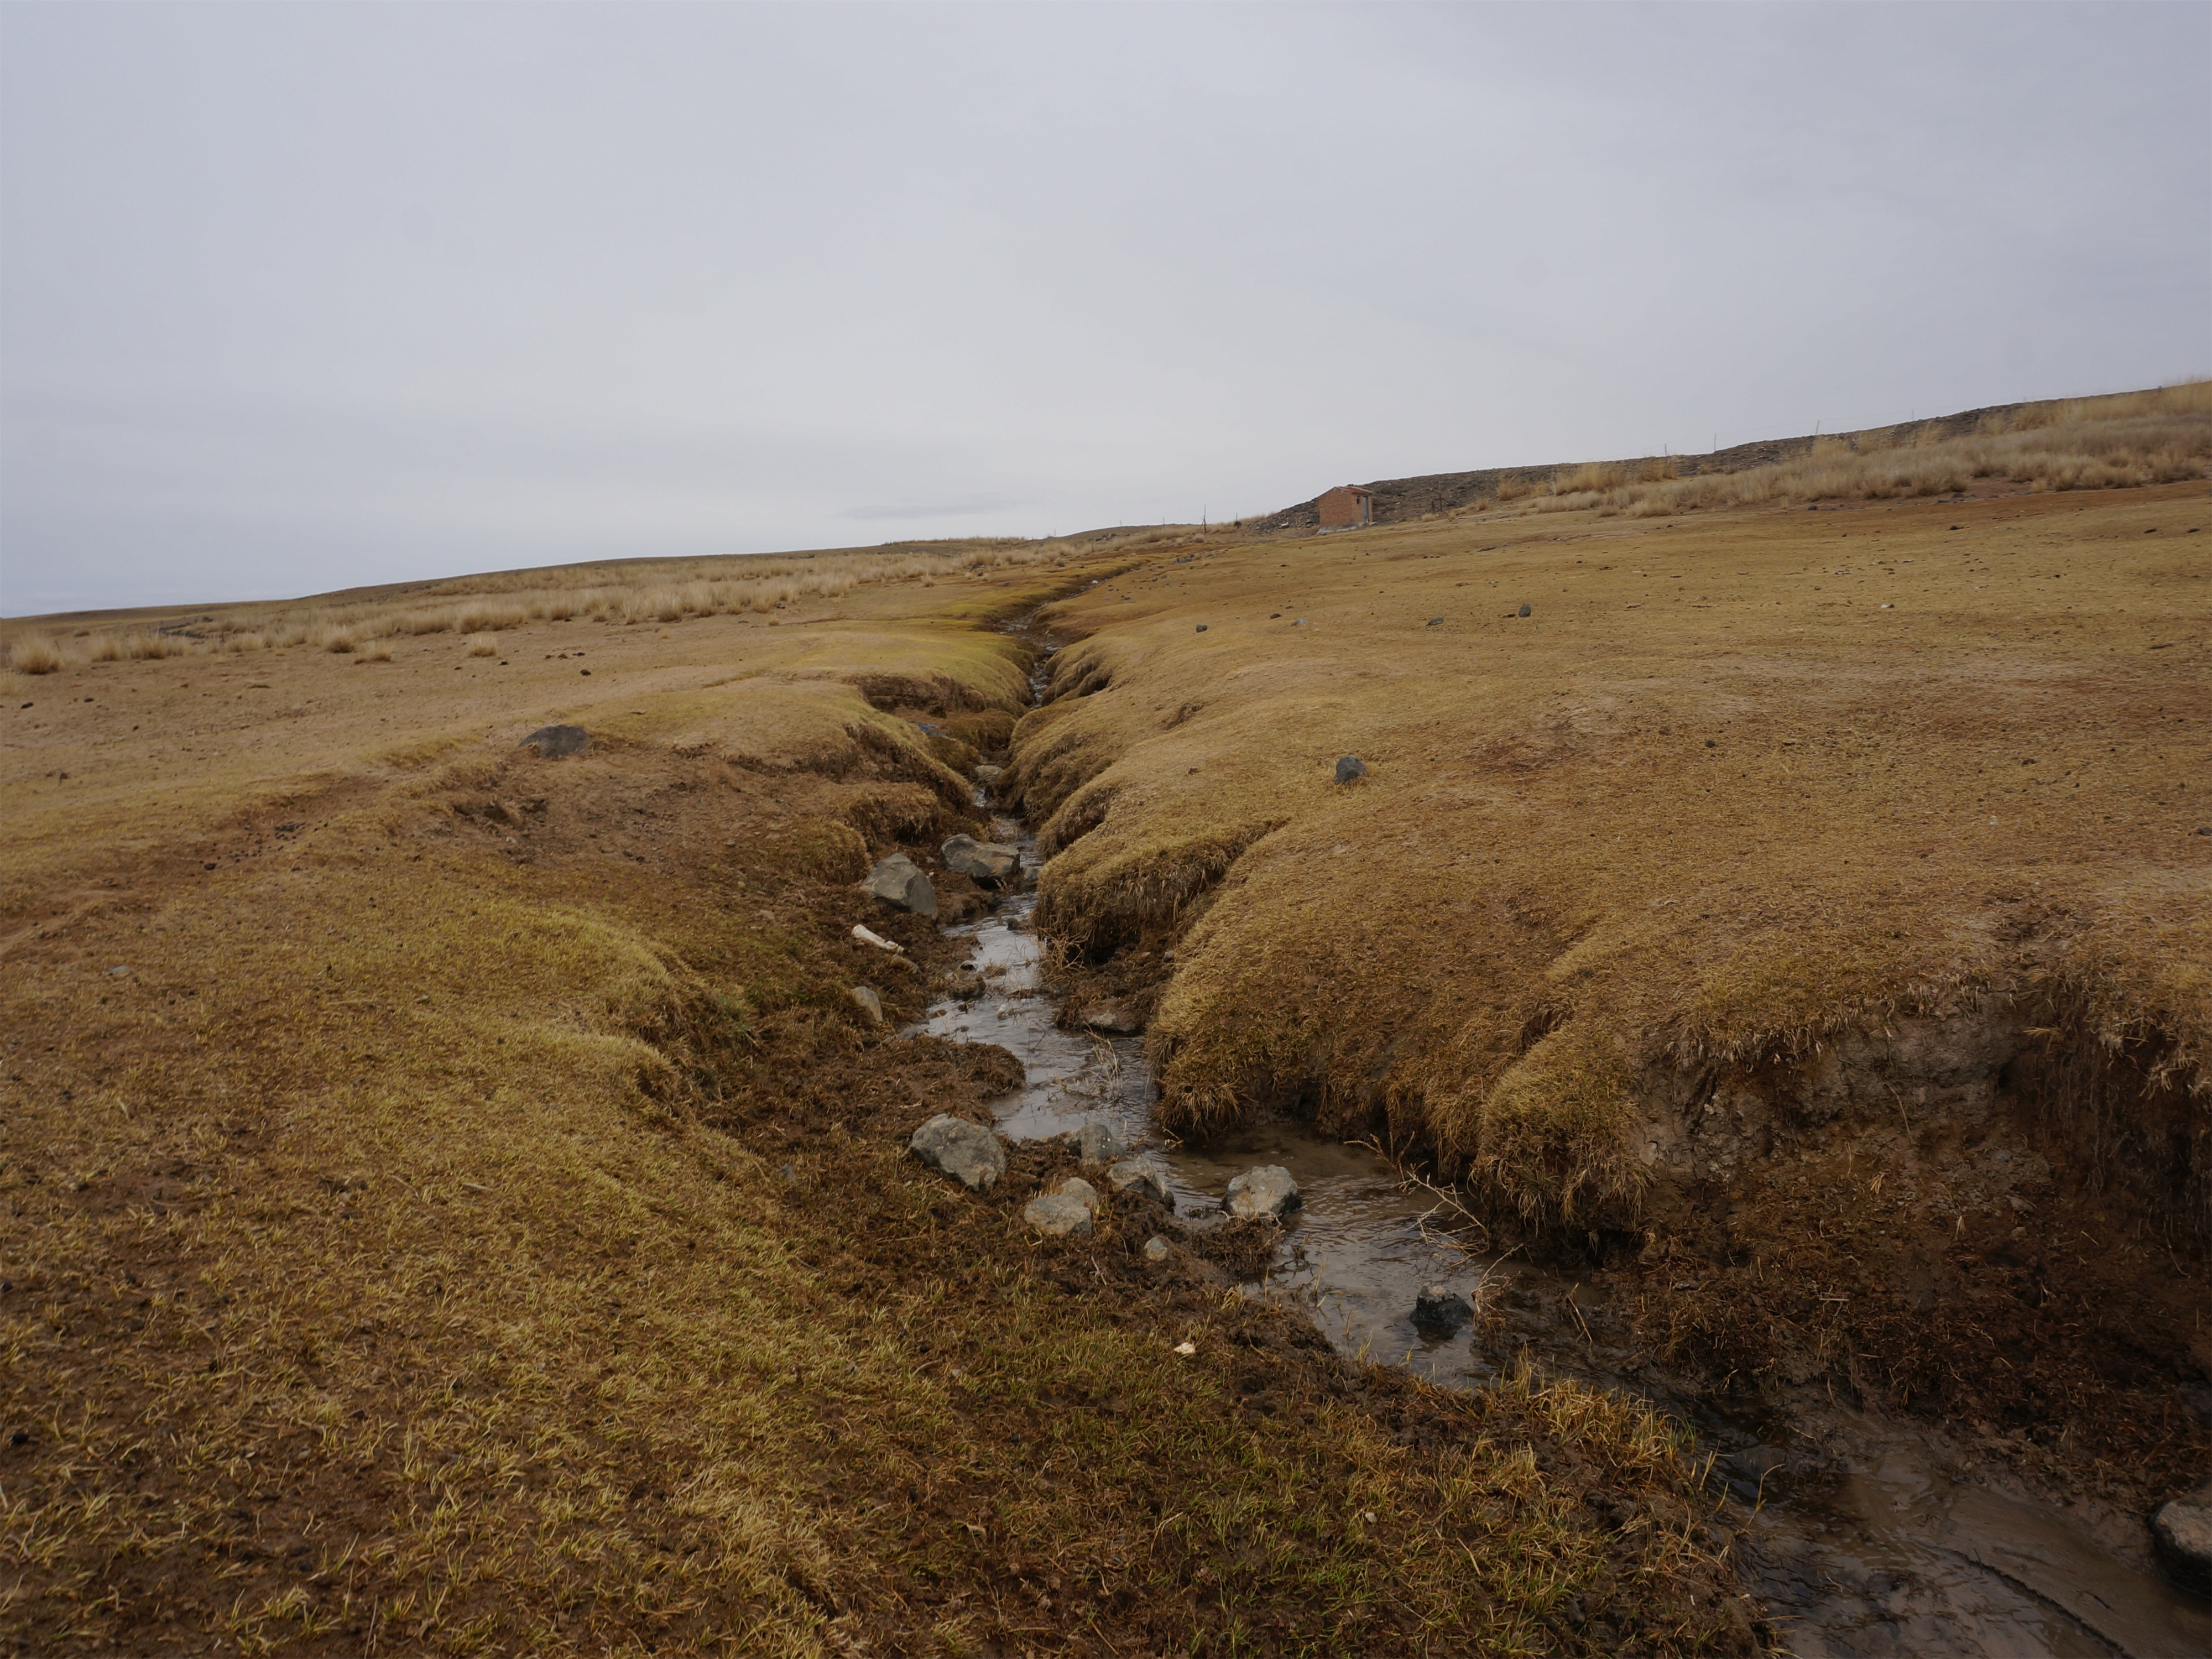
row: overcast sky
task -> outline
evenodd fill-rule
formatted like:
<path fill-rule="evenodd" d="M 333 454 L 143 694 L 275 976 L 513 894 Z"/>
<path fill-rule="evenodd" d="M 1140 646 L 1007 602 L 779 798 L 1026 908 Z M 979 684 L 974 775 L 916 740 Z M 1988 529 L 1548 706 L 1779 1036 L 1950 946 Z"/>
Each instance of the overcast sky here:
<path fill-rule="evenodd" d="M 1455 8 L 38 4 L 10 0 L 0 29 L 0 611 L 226 599 L 588 557 L 761 550 L 1261 513 L 1346 480 L 1696 448 L 2016 399 L 2141 386 L 2212 369 L 2212 6 Z"/>

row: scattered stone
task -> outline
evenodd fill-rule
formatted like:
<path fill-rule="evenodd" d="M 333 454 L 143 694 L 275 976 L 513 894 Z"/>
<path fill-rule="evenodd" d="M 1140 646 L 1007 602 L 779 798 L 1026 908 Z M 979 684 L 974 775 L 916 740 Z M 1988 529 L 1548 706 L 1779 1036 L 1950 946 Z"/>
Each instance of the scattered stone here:
<path fill-rule="evenodd" d="M 1097 1005 L 1085 1014 L 1083 1022 L 1086 1028 L 1106 1035 L 1126 1036 L 1135 1034 L 1139 1028 L 1121 1003 L 1110 1000 Z"/>
<path fill-rule="evenodd" d="M 550 725 L 535 730 L 518 745 L 518 749 L 534 749 L 541 758 L 560 758 L 580 753 L 588 745 L 589 735 L 585 727 L 571 725 Z"/>
<path fill-rule="evenodd" d="M 2212 1484 L 2160 1506 L 2152 1517 L 2152 1529 L 2159 1556 L 2170 1572 L 2179 1582 L 2199 1595 L 2212 1594 Z"/>
<path fill-rule="evenodd" d="M 1289 1171 L 1280 1166 L 1256 1166 L 1231 1180 L 1223 1207 L 1237 1219 L 1262 1218 L 1279 1221 L 1285 1214 L 1302 1206 L 1302 1197 Z"/>
<path fill-rule="evenodd" d="M 1164 1204 L 1170 1201 L 1169 1191 L 1164 1178 L 1156 1171 L 1133 1160 L 1113 1164 L 1107 1172 L 1108 1183 L 1117 1194 L 1137 1189 Z"/>
<path fill-rule="evenodd" d="M 1171 1254 L 1171 1247 L 1164 1237 L 1156 1236 L 1148 1240 L 1143 1249 L 1144 1256 L 1148 1262 L 1157 1265 L 1166 1261 Z"/>
<path fill-rule="evenodd" d="M 1086 1164 L 1107 1163 L 1127 1157 L 1130 1150 L 1126 1139 L 1115 1126 L 1103 1118 L 1091 1118 L 1066 1137 L 1074 1146 L 1080 1160 Z"/>
<path fill-rule="evenodd" d="M 1432 628 L 1442 625 L 1445 619 L 1441 617 L 1429 618 L 1426 626 Z"/>
<path fill-rule="evenodd" d="M 1188 1358 L 1195 1356 L 1197 1350 L 1194 1342 L 1187 1340 L 1173 1347 L 1172 1352 L 1179 1356 Z"/>
<path fill-rule="evenodd" d="M 1203 633 L 1208 630 L 1208 624 L 1200 623 L 1195 626 L 1195 632 L 1200 633 Z"/>
<path fill-rule="evenodd" d="M 946 840 L 940 848 L 940 860 L 947 870 L 969 877 L 981 885 L 1000 887 L 1020 871 L 1020 849 L 1013 846 L 982 842 L 963 833 Z"/>
<path fill-rule="evenodd" d="M 988 763 L 980 763 L 973 769 L 973 775 L 978 781 L 987 786 L 995 784 L 1003 775 L 1004 769 L 997 765 Z"/>
<path fill-rule="evenodd" d="M 1083 1204 L 1094 1217 L 1104 1206 L 1102 1196 L 1088 1182 L 1079 1177 L 1068 1177 L 1056 1190 L 1057 1194 Z"/>
<path fill-rule="evenodd" d="M 1425 1285 L 1418 1291 L 1413 1312 L 1413 1323 L 1425 1334 L 1449 1337 L 1471 1321 L 1474 1311 L 1471 1301 L 1463 1294 L 1443 1285 Z"/>
<path fill-rule="evenodd" d="M 925 874 L 904 854 L 895 854 L 875 865 L 866 882 L 867 891 L 877 899 L 916 914 L 934 919 L 939 909 L 936 890 Z"/>
<path fill-rule="evenodd" d="M 1532 615 L 1532 606 L 1524 602 L 1519 608 L 1517 614 L 1520 617 L 1527 617 Z"/>
<path fill-rule="evenodd" d="M 984 1126 L 940 1113 L 922 1124 L 914 1133 L 908 1148 L 925 1162 L 960 1181 L 972 1191 L 987 1191 L 1004 1176 L 1006 1165 L 1005 1149 L 998 1136 Z"/>
<path fill-rule="evenodd" d="M 1058 1192 L 1042 1194 L 1031 1200 L 1024 1208 L 1024 1219 L 1048 1237 L 1090 1233 L 1098 1201 L 1095 1191 L 1080 1180 L 1071 1180 Z"/>
<path fill-rule="evenodd" d="M 850 993 L 851 999 L 865 1013 L 872 1024 L 884 1024 L 885 1017 L 879 995 L 872 988 L 863 985 L 852 988 Z"/>
<path fill-rule="evenodd" d="M 1334 781 L 1340 785 L 1348 784 L 1364 778 L 1369 771 L 1365 763 L 1356 757 L 1344 755 L 1335 763 Z"/>

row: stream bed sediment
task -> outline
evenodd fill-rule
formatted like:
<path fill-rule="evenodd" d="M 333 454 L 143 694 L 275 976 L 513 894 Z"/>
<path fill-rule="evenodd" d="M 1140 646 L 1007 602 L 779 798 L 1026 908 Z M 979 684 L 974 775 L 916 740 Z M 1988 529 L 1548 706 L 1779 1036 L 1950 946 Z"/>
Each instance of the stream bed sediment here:
<path fill-rule="evenodd" d="M 1287 1219 L 1268 1269 L 1244 1293 L 1301 1303 L 1342 1355 L 1401 1365 L 1446 1387 L 1480 1388 L 1528 1358 L 1548 1371 L 1637 1395 L 1686 1427 L 1711 1462 L 1716 1498 L 1737 1537 L 1737 1565 L 1789 1651 L 1802 1656 L 2123 1654 L 2145 1659 L 2212 1651 L 2212 1607 L 2161 1580 L 2130 1532 L 2140 1520 L 2086 1504 L 2071 1508 L 2033 1494 L 1929 1425 L 1833 1407 L 1784 1413 L 1707 1400 L 1649 1363 L 1607 1306 L 1607 1282 L 1468 1248 L 1444 1226 L 1437 1194 L 1408 1180 L 1376 1148 L 1329 1140 L 1288 1121 L 1257 1122 L 1201 1146 L 1176 1143 L 1153 1123 L 1154 1088 L 1140 1038 L 1063 1029 L 1043 971 L 1032 878 L 1003 896 L 991 914 L 945 930 L 968 942 L 980 993 L 933 1002 L 916 1031 L 1005 1048 L 1024 1064 L 1024 1086 L 994 1103 L 1000 1130 L 1012 1139 L 1050 1139 L 1096 1117 L 1111 1121 L 1167 1183 L 1177 1216 L 1197 1228 L 1214 1222 L 1231 1178 L 1259 1164 L 1282 1164 L 1297 1179 L 1304 1205 Z M 1468 1292 L 1480 1313 L 1449 1338 L 1415 1329 L 1412 1316 L 1417 1291 L 1436 1283 Z M 1030 877 L 1040 861 L 1025 825 L 1001 816 L 993 836 L 1018 845 Z"/>

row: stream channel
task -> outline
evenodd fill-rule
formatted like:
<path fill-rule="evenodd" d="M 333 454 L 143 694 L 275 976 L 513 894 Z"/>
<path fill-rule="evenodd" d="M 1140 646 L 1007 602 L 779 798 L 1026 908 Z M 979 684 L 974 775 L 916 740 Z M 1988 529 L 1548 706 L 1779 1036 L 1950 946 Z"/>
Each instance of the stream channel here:
<path fill-rule="evenodd" d="M 1779 1418 L 1729 1413 L 1677 1387 L 1628 1347 L 1607 1346 L 1601 1287 L 1567 1274 L 1465 1249 L 1436 1225 L 1437 1198 L 1409 1183 L 1374 1149 L 1319 1138 L 1291 1121 L 1262 1121 L 1201 1146 L 1176 1144 L 1152 1121 L 1156 1092 L 1139 1038 L 1062 1030 L 1041 969 L 1034 880 L 1026 879 L 988 915 L 945 930 L 973 945 L 968 964 L 985 982 L 980 997 L 933 1003 L 914 1030 L 1006 1048 L 1025 1066 L 1024 1088 L 994 1103 L 1001 1133 L 1014 1139 L 1053 1138 L 1097 1117 L 1110 1121 L 1168 1183 L 1177 1215 L 1200 1225 L 1218 1216 L 1230 1179 L 1258 1164 L 1285 1166 L 1302 1193 L 1265 1280 L 1246 1293 L 1300 1301 L 1342 1355 L 1401 1364 L 1444 1386 L 1481 1387 L 1528 1352 L 1547 1371 L 1632 1393 L 1692 1431 L 1727 1490 L 1740 1570 L 1789 1651 L 1798 1656 L 2052 1656 L 2174 1659 L 2212 1654 L 2212 1607 L 2170 1586 L 2126 1547 L 2136 1517 L 2070 1510 L 1964 1469 L 1961 1452 L 1934 1427 L 1837 1408 L 1817 1426 L 1829 1474 L 1801 1487 L 1790 1479 L 1791 1433 Z M 1448 1284 L 1498 1310 L 1443 1340 L 1416 1331 L 1410 1315 L 1419 1287 Z M 1040 863 L 1025 825 L 998 816 L 991 838 L 1021 847 L 1026 878 Z"/>

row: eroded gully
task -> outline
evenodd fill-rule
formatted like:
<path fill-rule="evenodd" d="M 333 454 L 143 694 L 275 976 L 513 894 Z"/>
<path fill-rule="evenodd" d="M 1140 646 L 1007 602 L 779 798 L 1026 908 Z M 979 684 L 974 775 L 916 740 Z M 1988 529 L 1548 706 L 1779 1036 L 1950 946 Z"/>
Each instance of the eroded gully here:
<path fill-rule="evenodd" d="M 1930 1427 L 1837 1408 L 1790 1421 L 1721 1409 L 1676 1386 L 1638 1353 L 1605 1305 L 1602 1285 L 1468 1249 L 1442 1225 L 1437 1195 L 1407 1182 L 1376 1149 L 1318 1138 L 1291 1121 L 1261 1122 L 1202 1146 L 1176 1143 L 1152 1121 L 1155 1091 L 1140 1040 L 1063 1030 L 1041 965 L 1032 881 L 984 917 L 945 930 L 969 941 L 981 994 L 933 1004 L 917 1030 L 1006 1048 L 1025 1066 L 1024 1087 L 994 1103 L 1001 1131 L 1012 1139 L 1051 1138 L 1097 1116 L 1112 1121 L 1168 1183 L 1178 1215 L 1200 1226 L 1218 1215 L 1229 1180 L 1257 1164 L 1287 1167 L 1303 1194 L 1265 1277 L 1245 1293 L 1301 1302 L 1342 1354 L 1405 1366 L 1445 1386 L 1480 1387 L 1528 1354 L 1547 1370 L 1636 1394 L 1693 1431 L 1739 1536 L 1738 1565 L 1789 1650 L 1797 1655 L 2124 1656 L 2155 1659 L 2212 1652 L 2212 1607 L 2166 1584 L 2130 1545 L 2130 1517 L 2070 1510 L 2014 1486 Z M 1448 1339 L 1417 1331 L 1410 1316 L 1419 1288 L 1445 1284 L 1472 1295 L 1486 1316 Z M 1026 825 L 1000 816 L 993 836 L 1020 846 L 1027 872 L 1040 862 Z"/>

